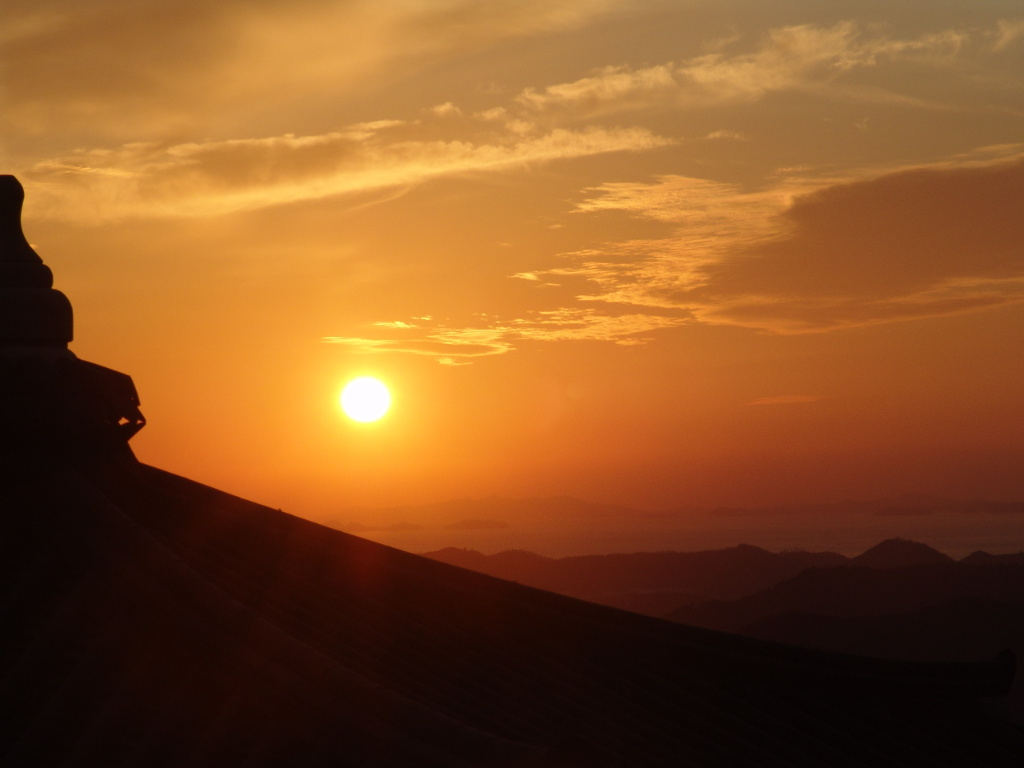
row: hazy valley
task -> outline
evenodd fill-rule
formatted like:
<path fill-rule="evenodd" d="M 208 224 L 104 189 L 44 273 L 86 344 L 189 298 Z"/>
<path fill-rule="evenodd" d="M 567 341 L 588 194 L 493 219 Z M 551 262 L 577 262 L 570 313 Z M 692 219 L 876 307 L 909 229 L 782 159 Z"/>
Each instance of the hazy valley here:
<path fill-rule="evenodd" d="M 746 543 L 776 552 L 787 550 L 831 551 L 854 557 L 887 538 L 903 538 L 926 542 L 958 559 L 978 550 L 1002 554 L 1024 549 L 1024 504 L 984 500 L 962 501 L 926 496 L 905 496 L 872 500 L 753 508 L 687 507 L 654 510 L 595 503 L 571 497 L 513 499 L 497 497 L 457 500 L 430 505 L 381 508 L 355 508 L 316 518 L 318 522 L 411 552 L 426 552 L 454 546 L 490 554 L 511 550 L 526 550 L 552 557 L 630 552 L 673 551 L 688 552 L 723 549 Z"/>

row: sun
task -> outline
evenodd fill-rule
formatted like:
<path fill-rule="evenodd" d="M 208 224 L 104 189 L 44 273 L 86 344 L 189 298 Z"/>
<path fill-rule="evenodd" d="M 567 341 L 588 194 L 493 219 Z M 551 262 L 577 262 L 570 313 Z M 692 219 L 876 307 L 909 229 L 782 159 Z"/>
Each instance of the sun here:
<path fill-rule="evenodd" d="M 347 416 L 356 421 L 364 423 L 377 421 L 385 415 L 390 408 L 391 400 L 390 392 L 384 383 L 373 377 L 364 376 L 354 379 L 345 385 L 341 393 L 340 400 L 342 409 Z"/>

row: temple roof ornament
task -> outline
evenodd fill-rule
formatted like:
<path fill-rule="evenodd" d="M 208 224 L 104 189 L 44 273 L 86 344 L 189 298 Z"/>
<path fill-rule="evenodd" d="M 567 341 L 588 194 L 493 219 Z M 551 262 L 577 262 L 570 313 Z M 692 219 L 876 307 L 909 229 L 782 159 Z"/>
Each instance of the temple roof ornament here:
<path fill-rule="evenodd" d="M 63 293 L 52 288 L 54 275 L 26 240 L 21 227 L 21 213 L 24 196 L 23 188 L 14 176 L 2 175 L 0 179 L 0 347 L 23 346 L 65 349 L 73 337 L 73 321 L 71 304 Z"/>
<path fill-rule="evenodd" d="M 146 423 L 130 376 L 78 359 L 66 346 L 73 338 L 73 314 L 70 302 L 62 292 L 53 288 L 53 274 L 24 237 L 21 222 L 24 188 L 13 175 L 0 175 L 0 450 L 8 457 L 43 453 L 74 458 L 102 456 L 112 452 L 132 456 L 126 442 Z"/>

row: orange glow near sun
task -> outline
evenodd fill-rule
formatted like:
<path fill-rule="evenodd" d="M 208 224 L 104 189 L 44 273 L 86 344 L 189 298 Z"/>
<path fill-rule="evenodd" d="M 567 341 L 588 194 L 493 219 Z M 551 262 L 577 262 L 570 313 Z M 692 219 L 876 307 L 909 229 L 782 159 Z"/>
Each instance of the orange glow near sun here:
<path fill-rule="evenodd" d="M 364 376 L 352 380 L 343 388 L 340 398 L 340 403 L 343 411 L 350 418 L 358 422 L 367 423 L 379 420 L 388 412 L 391 402 L 390 392 L 384 383 L 375 378 Z"/>

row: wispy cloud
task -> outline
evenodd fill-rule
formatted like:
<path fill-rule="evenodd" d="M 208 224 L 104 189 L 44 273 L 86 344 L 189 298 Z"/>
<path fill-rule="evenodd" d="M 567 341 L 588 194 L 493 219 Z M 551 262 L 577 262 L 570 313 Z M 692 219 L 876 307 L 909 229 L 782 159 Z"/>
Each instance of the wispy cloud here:
<path fill-rule="evenodd" d="M 1024 38 L 1024 19 L 1016 20 L 1003 20 L 999 21 L 992 45 L 993 50 L 1002 52 L 1020 43 Z"/>
<path fill-rule="evenodd" d="M 377 326 L 390 332 L 386 340 L 347 336 L 326 339 L 365 353 L 400 352 L 431 356 L 446 364 L 506 353 L 525 342 L 593 341 L 624 345 L 648 343 L 654 332 L 694 323 L 737 326 L 783 334 L 819 332 L 975 311 L 1024 301 L 1024 222 L 1018 214 L 1024 202 L 1024 161 L 1020 147 L 1006 145 L 921 168 L 878 175 L 862 172 L 844 181 L 792 175 L 780 175 L 771 189 L 749 193 L 734 185 L 687 177 L 663 176 L 650 183 L 610 183 L 594 187 L 576 207 L 577 216 L 612 212 L 655 221 L 672 228 L 668 237 L 611 242 L 594 249 L 565 254 L 563 265 L 509 275 L 541 288 L 556 284 L 575 293 L 576 302 L 511 320 L 453 328 L 438 324 L 388 321 Z M 811 402 L 818 396 L 801 395 L 760 398 L 751 405 Z"/>
<path fill-rule="evenodd" d="M 567 307 L 533 313 L 529 317 L 491 323 L 485 326 L 450 328 L 439 324 L 433 327 L 401 323 L 387 323 L 388 330 L 403 332 L 391 334 L 388 338 L 333 336 L 323 337 L 325 342 L 344 346 L 360 354 L 399 353 L 434 357 L 442 365 L 467 364 L 478 358 L 504 354 L 513 351 L 520 342 L 600 341 L 629 346 L 648 343 L 652 338 L 647 335 L 660 329 L 675 327 L 693 321 L 685 312 L 658 316 L 648 313 L 608 314 L 592 307 Z"/>
<path fill-rule="evenodd" d="M 638 68 L 626 65 L 605 67 L 582 79 L 526 90 L 518 97 L 519 103 L 537 112 L 558 110 L 589 114 L 642 107 L 662 108 L 699 107 L 756 101 L 773 92 L 816 89 L 828 83 L 834 95 L 845 76 L 859 70 L 878 68 L 898 62 L 911 61 L 918 65 L 943 66 L 969 48 L 974 55 L 983 55 L 986 50 L 1002 50 L 1017 43 L 1022 35 L 1020 22 L 1001 22 L 996 29 L 949 29 L 912 38 L 891 38 L 847 20 L 830 26 L 800 25 L 770 29 L 753 51 L 728 53 L 724 50 L 679 62 L 669 62 Z M 721 47 L 728 49 L 738 47 L 743 41 L 736 36 Z M 857 98 L 869 98 L 869 92 L 860 88 Z M 892 99 L 876 89 L 875 98 Z"/>
<path fill-rule="evenodd" d="M 650 219 L 674 226 L 672 238 L 624 240 L 606 243 L 599 248 L 564 254 L 567 264 L 541 272 L 539 276 L 583 280 L 578 297 L 584 301 L 601 301 L 660 310 L 693 308 L 686 303 L 690 293 L 708 284 L 708 270 L 740 250 L 778 235 L 777 215 L 807 183 L 793 178 L 768 191 L 746 192 L 732 184 L 681 176 L 663 176 L 650 183 L 609 183 L 587 190 L 591 195 L 576 205 L 577 212 L 620 211 L 634 217 Z"/>
<path fill-rule="evenodd" d="M 672 237 L 612 243 L 599 249 L 569 255 L 577 263 L 549 273 L 581 279 L 579 299 L 662 310 L 673 308 L 690 311 L 700 322 L 743 326 L 782 333 L 814 332 L 971 311 L 1024 301 L 1024 222 L 1018 214 L 1024 202 L 1024 166 L 1019 147 L 1005 147 L 1002 160 L 985 164 L 964 158 L 961 165 L 946 163 L 844 182 L 785 178 L 770 192 L 746 193 L 728 185 L 668 176 L 649 184 L 604 185 L 578 208 L 582 211 L 615 210 L 675 224 Z"/>
<path fill-rule="evenodd" d="M 711 132 L 703 138 L 710 140 L 724 140 L 749 141 L 750 137 L 746 134 L 739 132 L 722 129 Z"/>
<path fill-rule="evenodd" d="M 622 66 L 606 67 L 593 75 L 570 83 L 551 85 L 539 91 L 532 88 L 523 92 L 517 99 L 520 103 L 538 110 L 549 109 L 555 107 L 579 107 L 594 108 L 611 103 L 621 103 L 628 100 L 652 98 L 669 91 L 677 90 L 679 86 L 675 70 L 670 63 L 638 69 Z"/>
<path fill-rule="evenodd" d="M 108 219 L 136 216 L 210 216 L 349 193 L 414 185 L 442 176 L 493 171 L 614 152 L 639 151 L 665 145 L 670 141 L 642 128 L 591 128 L 579 130 L 557 129 L 524 138 L 511 132 L 491 137 L 489 141 L 447 140 L 430 141 L 401 135 L 396 129 L 405 125 L 399 121 L 380 121 L 352 126 L 341 131 L 311 136 L 285 136 L 185 144 L 135 143 L 114 150 L 83 152 L 37 164 L 26 177 L 39 184 L 39 213 L 54 217 L 95 219 L 98 211 Z"/>
<path fill-rule="evenodd" d="M 571 29 L 629 5 L 615 0 L 494 0 L 380 0 L 335 4 L 314 0 L 297 9 L 188 6 L 178 18 L 165 0 L 146 0 L 139 9 L 147 24 L 166 16 L 170 28 L 151 51 L 109 0 L 82 7 L 60 0 L 0 32 L 11 47 L 13 69 L 23 74 L 0 121 L 26 134 L 45 132 L 61 116 L 112 115 L 103 120 L 139 129 L 141 119 L 119 111 L 113 97 L 169 127 L 182 94 L 202 80 L 184 136 L 249 136 L 188 141 L 165 138 L 178 130 L 138 131 L 147 141 L 92 143 L 92 149 L 56 152 L 21 175 L 33 188 L 33 215 L 80 221 L 214 216 L 384 189 L 394 193 L 440 178 L 494 173 L 613 153 L 694 146 L 707 153 L 756 149 L 760 129 L 756 119 L 701 123 L 690 145 L 664 135 L 666 121 L 644 126 L 587 124 L 588 117 L 645 109 L 681 112 L 770 101 L 770 95 L 796 91 L 826 98 L 937 106 L 942 89 L 897 91 L 904 79 L 888 77 L 896 66 L 925 78 L 988 78 L 987 62 L 1008 62 L 1024 42 L 1024 20 L 909 35 L 853 22 L 775 27 L 756 37 L 739 32 L 701 49 L 705 54 L 661 63 L 606 65 L 574 80 L 505 91 L 500 105 L 441 87 L 402 113 L 407 119 L 380 119 L 307 134 L 240 134 L 223 125 L 209 135 L 198 131 L 220 101 L 255 104 L 255 90 L 285 104 L 291 91 L 307 106 L 327 86 L 341 94 L 367 87 L 360 74 L 422 59 L 442 63 L 446 51 L 478 51 L 497 40 Z M 687 175 L 702 172 L 681 151 L 662 167 L 688 170 L 654 176 L 647 164 L 629 180 L 600 182 L 591 174 L 569 220 L 606 215 L 628 222 L 607 242 L 581 241 L 577 250 L 501 268 L 544 294 L 547 309 L 452 327 L 425 318 L 383 319 L 327 339 L 360 352 L 424 354 L 450 365 L 508 352 L 526 342 L 597 341 L 624 345 L 644 343 L 657 331 L 695 322 L 735 325 L 779 333 L 815 332 L 987 308 L 1022 300 L 1019 147 L 1004 146 L 920 168 L 816 171 L 798 167 L 741 184 Z M 105 52 L 85 49 L 73 38 L 83 25 L 137 42 Z M 47 90 L 61 46 L 82 54 L 82 66 L 55 90 Z M 174 55 L 199 21 L 230 36 L 196 40 L 179 72 Z M 858 139 L 873 139 L 882 120 L 860 118 Z M 627 219 L 646 221 L 639 237 Z"/>

